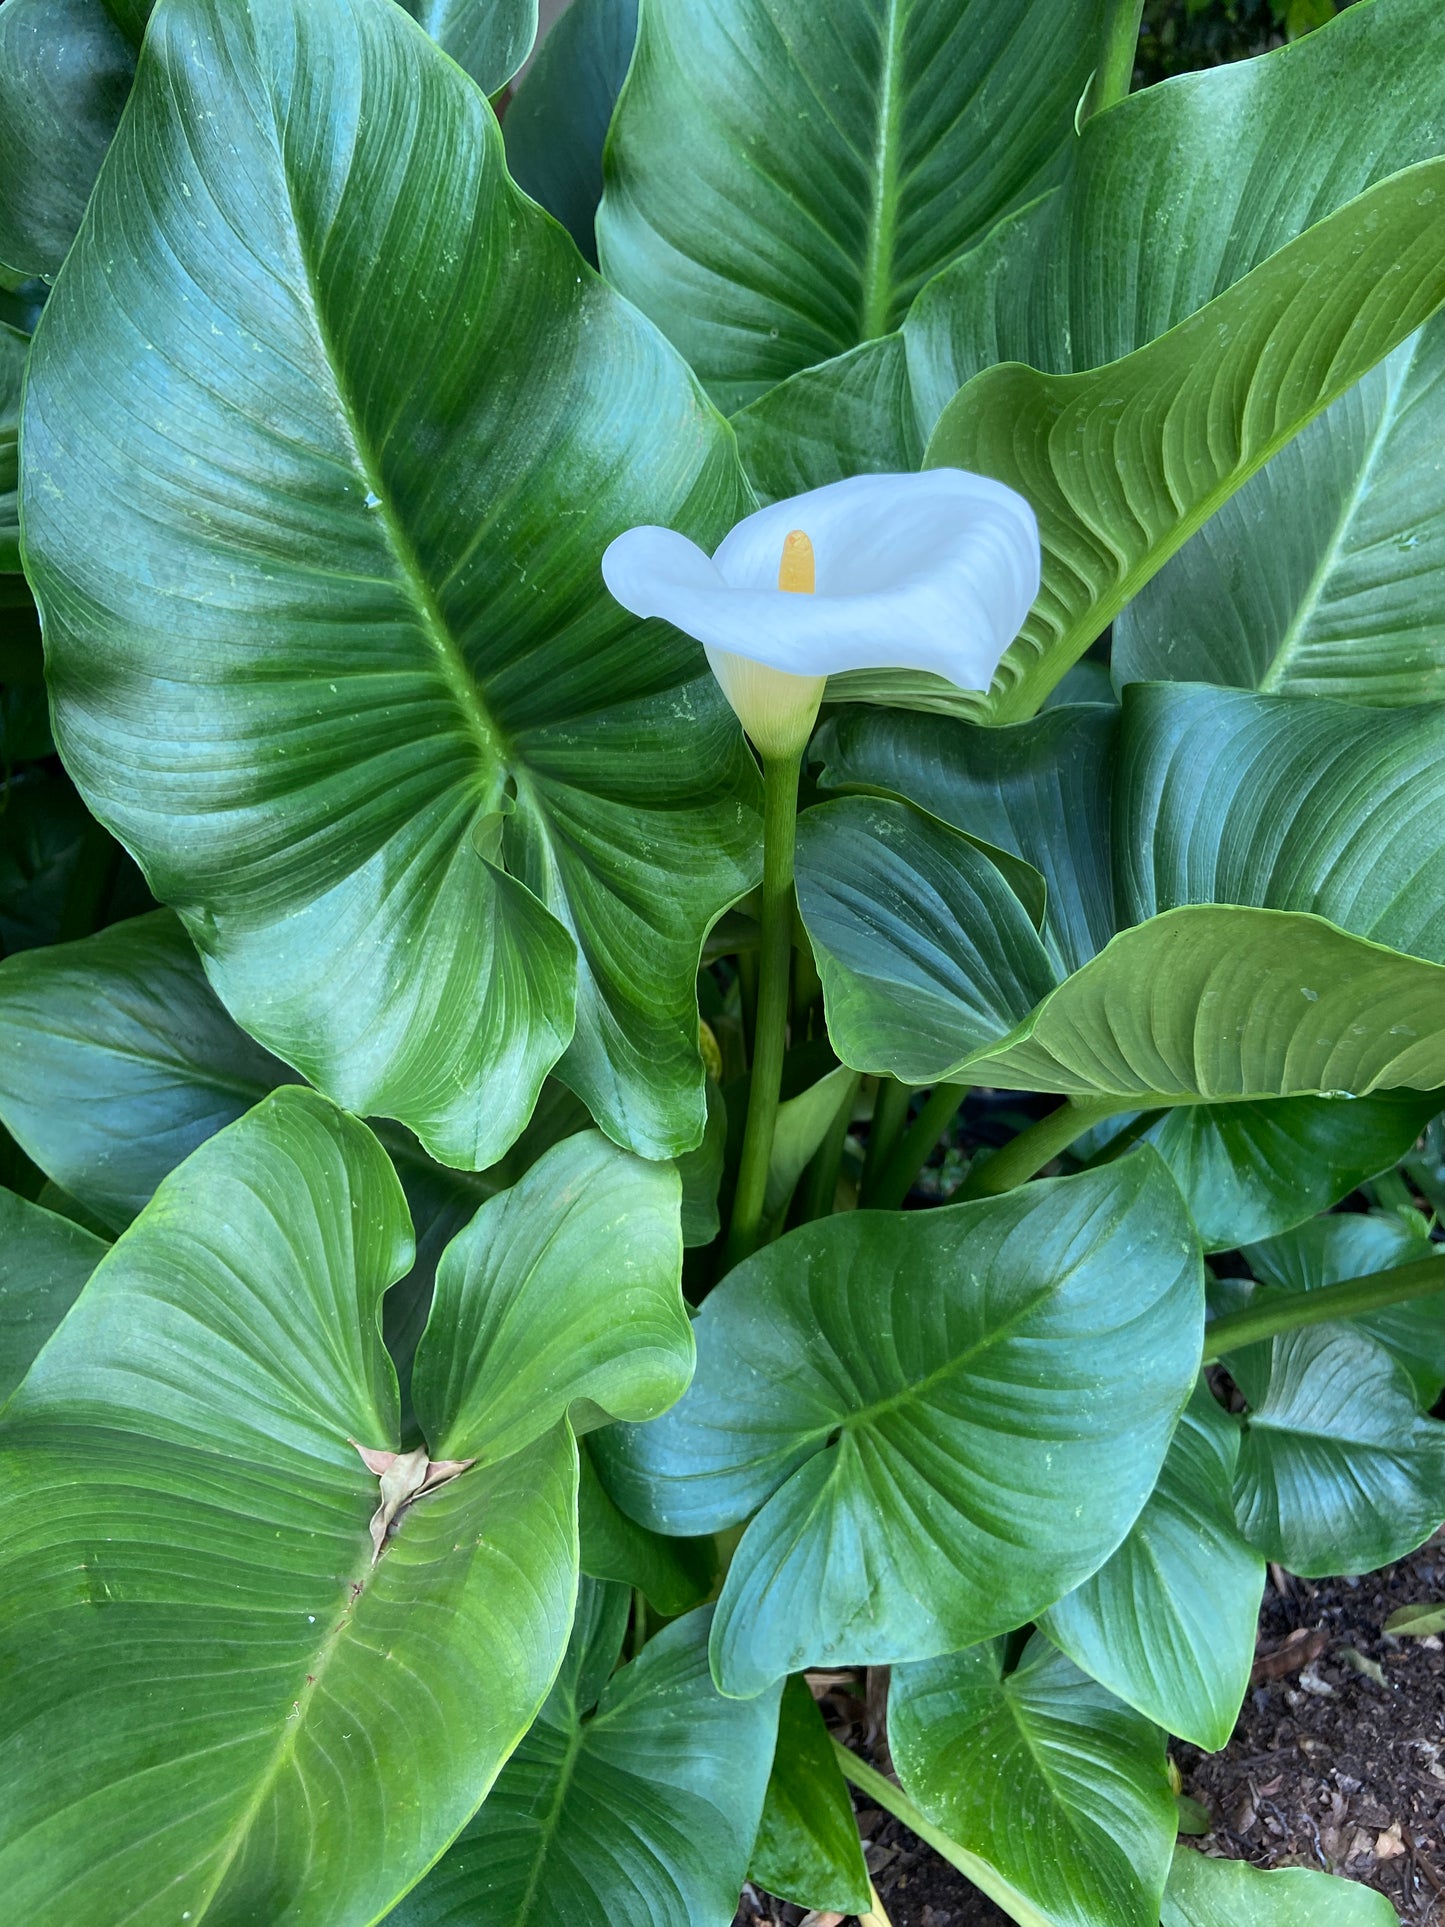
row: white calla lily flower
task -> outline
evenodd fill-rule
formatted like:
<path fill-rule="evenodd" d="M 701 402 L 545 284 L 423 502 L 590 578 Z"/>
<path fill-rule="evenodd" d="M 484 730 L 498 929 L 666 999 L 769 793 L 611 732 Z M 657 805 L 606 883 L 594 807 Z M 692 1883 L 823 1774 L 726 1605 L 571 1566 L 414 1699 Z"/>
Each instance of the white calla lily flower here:
<path fill-rule="evenodd" d="M 985 690 L 1039 590 L 1041 559 L 1036 519 L 1027 502 L 1007 485 L 944 467 L 915 474 L 856 476 L 772 505 L 740 521 L 711 556 L 675 530 L 639 526 L 618 537 L 603 555 L 603 577 L 616 600 L 638 617 L 660 617 L 698 640 L 746 730 L 764 756 L 797 754 L 811 729 L 827 676 L 849 670 L 890 667 L 933 672 L 963 688 Z"/>

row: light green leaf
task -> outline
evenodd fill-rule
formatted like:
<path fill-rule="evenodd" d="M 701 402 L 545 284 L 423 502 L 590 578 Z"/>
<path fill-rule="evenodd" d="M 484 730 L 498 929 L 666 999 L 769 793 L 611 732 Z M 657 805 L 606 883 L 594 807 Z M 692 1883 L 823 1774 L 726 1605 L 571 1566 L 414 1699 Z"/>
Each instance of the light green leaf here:
<path fill-rule="evenodd" d="M 0 1408 L 4 1405 L 106 1251 L 105 1243 L 82 1227 L 7 1190 L 0 1190 Z"/>
<path fill-rule="evenodd" d="M 896 327 L 921 285 L 1059 171 L 1081 95 L 1097 57 L 1106 8 L 1097 0 L 1035 0 L 1021 12 L 1002 13 L 983 0 L 848 0 L 823 12 L 798 0 L 671 0 L 642 6 L 637 52 L 609 136 L 598 240 L 605 271 L 676 342 L 724 408 L 737 408 L 793 372 Z"/>
<path fill-rule="evenodd" d="M 845 1106 L 852 1107 L 860 1081 L 858 1073 L 839 1066 L 797 1095 L 782 1101 L 777 1110 L 766 1188 L 765 1211 L 768 1221 L 778 1224 L 785 1215 L 802 1174 Z"/>
<path fill-rule="evenodd" d="M 1077 1178 L 1032 1185 L 1005 1198 L 917 1214 L 853 1213 L 801 1227 L 739 1266 L 707 1298 L 695 1326 L 700 1363 L 692 1387 L 671 1413 L 649 1425 L 611 1427 L 593 1442 L 615 1498 L 644 1524 L 673 1533 L 715 1531 L 750 1516 L 722 1593 L 713 1639 L 715 1672 L 725 1691 L 750 1693 L 805 1665 L 881 1663 L 945 1652 L 1026 1621 L 1094 1571 L 1120 1542 L 1149 1495 L 1198 1366 L 1202 1298 L 1198 1254 L 1175 1187 L 1151 1151 Z M 879 1587 L 877 1573 L 906 1570 L 908 1587 Z"/>
<path fill-rule="evenodd" d="M 1357 1882 L 1298 1867 L 1264 1872 L 1243 1861 L 1216 1859 L 1181 1846 L 1175 1852 L 1162 1910 L 1162 1927 L 1399 1927 L 1398 1915 L 1385 1896 Z"/>
<path fill-rule="evenodd" d="M 26 543 L 43 608 L 60 743 L 92 807 L 140 856 L 157 894 L 179 908 L 224 1002 L 254 1036 L 354 1110 L 401 1117 L 444 1162 L 490 1164 L 518 1135 L 553 1062 L 610 1134 L 653 1156 L 691 1149 L 704 1127 L 694 976 L 705 928 L 753 880 L 756 772 L 694 644 L 627 619 L 605 594 L 597 566 L 605 542 L 631 523 L 658 521 L 716 540 L 746 503 L 729 436 L 666 344 L 583 268 L 568 240 L 508 183 L 496 124 L 480 94 L 388 0 L 164 0 L 151 26 L 131 107 L 37 335 L 27 396 Z M 138 326 L 162 385 L 159 402 L 132 350 Z M 207 493 L 205 519 L 176 513 L 175 489 Z"/>
<path fill-rule="evenodd" d="M 871 1907 L 871 1887 L 851 1800 L 825 1724 L 805 1679 L 796 1673 L 786 1680 L 781 1699 L 776 1749 L 749 1871 L 752 1881 L 769 1893 L 812 1911 L 862 1915 Z"/>
<path fill-rule="evenodd" d="M 398 0 L 431 38 L 489 95 L 497 93 L 521 67 L 533 47 L 538 27 L 538 0 Z"/>
<path fill-rule="evenodd" d="M 1051 374 L 1078 372 L 1118 360 L 1178 325 L 1310 228 L 1391 173 L 1445 151 L 1445 25 L 1433 0 L 1371 0 L 1296 47 L 1182 76 L 1139 92 L 1088 120 L 1069 147 L 1064 181 L 992 229 L 983 241 L 924 287 L 899 332 L 796 376 L 738 417 L 738 433 L 754 483 L 771 498 L 852 473 L 915 467 L 939 417 L 960 386 L 992 364 L 1019 361 Z M 846 683 L 886 701 L 948 703 L 948 685 L 886 672 Z"/>
<path fill-rule="evenodd" d="M 1234 1493 L 1240 1529 L 1267 1557 L 1306 1577 L 1368 1572 L 1403 1556 L 1426 1540 L 1445 1519 L 1445 1425 L 1421 1416 L 1409 1377 L 1380 1343 L 1350 1325 L 1331 1323 L 1301 1328 L 1277 1338 L 1264 1356 L 1233 1355 L 1227 1361 L 1249 1402 Z"/>
<path fill-rule="evenodd" d="M 1005 1676 L 1002 1640 L 893 1672 L 889 1700 L 889 1745 L 905 1792 L 952 1840 L 979 1857 L 1038 1911 L 1031 1918 L 1044 1927 L 1156 1927 L 1176 1829 L 1174 1801 L 1166 1772 L 1163 1733 L 1082 1674 L 1040 1635 L 1034 1635 L 1014 1672 Z"/>
<path fill-rule="evenodd" d="M 0 1816 L 0 1877 L 16 1917 L 42 1927 L 88 1919 L 262 1919 L 339 1927 L 384 1915 L 466 1820 L 535 1713 L 563 1653 L 576 1585 L 575 1448 L 564 1426 L 503 1464 L 466 1473 L 410 1508 L 375 1566 L 367 1526 L 378 1492 L 350 1439 L 378 1449 L 397 1446 L 397 1382 L 378 1335 L 380 1295 L 411 1261 L 411 1234 L 395 1174 L 369 1131 L 313 1093 L 286 1088 L 204 1145 L 177 1170 L 106 1258 L 10 1403 L 0 1426 L 5 1691 L 0 1745 L 26 1758 Z"/>
<path fill-rule="evenodd" d="M 603 190 L 602 152 L 617 98 L 630 63 L 637 35 L 638 0 L 569 0 L 509 103 L 503 124 L 508 166 L 516 182 L 565 226 L 587 261 L 596 266 L 595 215 Z"/>
<path fill-rule="evenodd" d="M 418 1416 L 435 1458 L 493 1460 L 507 1456 L 556 1426 L 575 1401 L 586 1401 L 577 1429 L 584 1431 L 608 1418 L 647 1419 L 667 1408 L 687 1388 L 694 1357 L 692 1332 L 681 1292 L 680 1180 L 671 1166 L 643 1162 L 589 1131 L 547 1151 L 511 1189 L 486 1202 L 440 1258 L 431 1318 L 417 1351 L 414 1390 Z"/>
<path fill-rule="evenodd" d="M 1445 297 L 1445 162 L 1434 159 L 1384 181 L 1314 226 L 1164 336 L 1114 364 L 1076 375 L 1048 375 L 1023 366 L 992 367 L 965 385 L 945 409 L 925 451 L 925 465 L 952 465 L 1008 482 L 1028 499 L 1038 516 L 1044 552 L 1043 586 L 1020 636 L 1001 663 L 985 709 L 996 721 L 1027 717 L 1145 583 L 1224 502 L 1318 414 L 1432 315 Z"/>
<path fill-rule="evenodd" d="M 1392 1613 L 1385 1623 L 1383 1630 L 1396 1636 L 1424 1637 L 1445 1632 L 1445 1604 L 1419 1603 L 1403 1607 Z"/>
<path fill-rule="evenodd" d="M 1342 1213 L 1318 1218 L 1278 1237 L 1245 1247 L 1245 1256 L 1256 1278 L 1264 1285 L 1294 1291 L 1306 1291 L 1418 1261 L 1440 1249 L 1430 1242 L 1427 1223 L 1416 1214 Z M 1384 1345 L 1411 1377 L 1421 1406 L 1428 1411 L 1445 1385 L 1445 1298 L 1432 1296 L 1385 1308 L 1349 1321 Z"/>
<path fill-rule="evenodd" d="M 1445 429 L 1445 324 L 1436 319 L 1367 376 L 1242 489 L 1137 596 L 1118 618 L 1112 649 L 1118 681 L 1175 678 L 1286 692 L 1331 695 L 1377 704 L 1411 704 L 1445 695 L 1444 612 L 1437 584 L 1445 547 L 1445 489 L 1436 452 Z"/>
<path fill-rule="evenodd" d="M 728 1927 L 734 1914 L 762 1801 L 777 1719 L 777 1693 L 747 1703 L 723 1698 L 712 1685 L 707 1663 L 708 1612 L 702 1610 L 670 1625 L 610 1681 L 592 1718 L 589 1698 L 605 1676 L 602 1651 L 616 1658 L 622 1629 L 613 1617 L 590 1665 L 580 1669 L 575 1656 L 490 1797 L 455 1846 L 396 1916 L 397 1927 L 610 1927 L 623 1920 L 637 1927 Z"/>
<path fill-rule="evenodd" d="M 659 1616 L 676 1617 L 702 1602 L 713 1588 L 717 1567 L 716 1550 L 711 1539 L 672 1539 L 649 1531 L 622 1513 L 600 1481 L 585 1439 L 579 1447 L 579 1523 L 581 1572 L 595 1579 L 615 1581 L 641 1591 Z"/>
<path fill-rule="evenodd" d="M 1079 1667 L 1160 1726 L 1210 1751 L 1226 1746 L 1249 1683 L 1264 1579 L 1264 1560 L 1241 1540 L 1235 1522 L 1232 1494 L 1240 1431 L 1201 1383 L 1175 1433 L 1158 1484 L 1128 1536 L 1099 1572 L 1043 1614 L 1040 1627 Z"/>

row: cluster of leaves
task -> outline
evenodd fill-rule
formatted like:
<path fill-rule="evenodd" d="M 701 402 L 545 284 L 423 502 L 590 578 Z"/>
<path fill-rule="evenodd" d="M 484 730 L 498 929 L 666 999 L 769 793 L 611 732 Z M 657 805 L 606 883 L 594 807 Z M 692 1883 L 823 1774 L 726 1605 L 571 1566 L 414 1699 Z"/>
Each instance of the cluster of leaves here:
<path fill-rule="evenodd" d="M 1445 1207 L 1445 708 L 1445 22 L 1434 0 L 1364 0 L 1298 45 L 1127 96 L 1140 8 L 1107 0 L 642 0 L 575 0 L 498 125 L 489 105 L 532 42 L 529 0 L 5 0 L 0 9 L 0 607 L 6 788 L 0 875 L 0 1602 L 0 1877 L 23 1921 L 727 1925 L 744 1877 L 810 1907 L 865 1913 L 871 1900 L 844 1775 L 933 1841 L 1025 1927 L 1381 1927 L 1385 1901 L 1320 1873 L 1263 1874 L 1178 1849 L 1166 1738 L 1224 1744 L 1246 1685 L 1266 1558 L 1307 1574 L 1368 1570 L 1416 1546 L 1445 1519 L 1445 1277 L 1419 1197 Z M 988 693 L 893 668 L 833 682 L 799 821 L 792 1027 L 760 1249 L 721 1275 L 755 1025 L 758 772 L 698 648 L 609 601 L 598 559 L 623 529 L 658 522 L 712 545 L 753 505 L 852 473 L 957 465 L 1012 483 L 1038 511 L 1044 587 Z M 972 1171 L 960 1204 L 897 1210 L 967 1083 L 1063 1101 Z M 894 1784 L 830 1746 L 806 1673 L 887 1665 Z"/>

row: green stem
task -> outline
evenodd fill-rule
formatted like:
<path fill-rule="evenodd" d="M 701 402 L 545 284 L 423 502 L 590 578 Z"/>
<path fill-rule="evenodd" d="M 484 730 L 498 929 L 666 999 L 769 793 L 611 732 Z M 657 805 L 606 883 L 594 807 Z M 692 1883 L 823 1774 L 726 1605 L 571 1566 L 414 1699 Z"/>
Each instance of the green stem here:
<path fill-rule="evenodd" d="M 1104 32 L 1101 56 L 1088 92 L 1083 114 L 1086 119 L 1127 97 L 1131 88 L 1143 11 L 1144 0 L 1112 0 Z"/>
<path fill-rule="evenodd" d="M 902 1135 L 912 1095 L 912 1088 L 889 1076 L 881 1075 L 878 1080 L 860 1188 L 860 1203 L 871 1204 L 871 1193 L 880 1172 L 890 1159 Z"/>
<path fill-rule="evenodd" d="M 1072 1099 L 1021 1132 L 972 1173 L 960 1193 L 961 1198 L 968 1199 L 1000 1195 L 1027 1181 L 1088 1129 L 1132 1106 L 1115 1097 L 1090 1101 Z"/>
<path fill-rule="evenodd" d="M 825 1136 L 804 1173 L 794 1217 L 797 1223 L 809 1223 L 833 1213 L 841 1164 L 854 1106 L 855 1086 L 853 1095 L 840 1106 Z"/>
<path fill-rule="evenodd" d="M 1315 1323 L 1362 1314 L 1445 1290 L 1445 1256 L 1436 1256 L 1305 1292 L 1271 1292 L 1240 1310 L 1210 1321 L 1205 1330 L 1205 1363 L 1214 1363 L 1225 1353 Z"/>
<path fill-rule="evenodd" d="M 833 1738 L 833 1747 L 843 1775 L 876 1805 L 890 1813 L 1024 1927 L 1050 1927 L 1044 1916 L 989 1864 L 960 1845 L 930 1821 L 899 1787 Z"/>
<path fill-rule="evenodd" d="M 890 1210 L 901 1208 L 924 1165 L 963 1102 L 969 1086 L 941 1083 L 934 1088 L 914 1121 L 878 1173 L 872 1189 L 862 1200 L 867 1207 Z"/>
<path fill-rule="evenodd" d="M 749 1255 L 759 1243 L 786 1044 L 792 947 L 794 857 L 798 784 L 802 751 L 791 756 L 763 759 L 764 796 L 763 867 L 757 1008 L 748 1110 L 725 1262 L 728 1269 Z"/>

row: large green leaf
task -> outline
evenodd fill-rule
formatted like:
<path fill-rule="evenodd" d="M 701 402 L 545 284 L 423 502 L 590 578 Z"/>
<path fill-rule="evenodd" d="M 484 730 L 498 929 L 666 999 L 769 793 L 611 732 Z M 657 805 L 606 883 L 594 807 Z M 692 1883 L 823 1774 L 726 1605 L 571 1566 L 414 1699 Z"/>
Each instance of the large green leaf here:
<path fill-rule="evenodd" d="M 1028 1917 L 1040 1927 L 1156 1927 L 1175 1834 L 1176 1811 L 1167 1776 L 1162 1732 L 1081 1673 L 1040 1635 L 1033 1637 L 1014 1672 L 1005 1674 L 1002 1640 L 893 1672 L 889 1698 L 889 1742 L 898 1774 L 909 1797 L 960 1846 L 979 1857 L 1036 1911 Z"/>
<path fill-rule="evenodd" d="M 1274 1340 L 1271 1347 L 1227 1360 L 1249 1402 L 1236 1482 L 1236 1508 L 1241 1530 L 1266 1556 L 1307 1577 L 1370 1571 L 1412 1551 L 1445 1520 L 1445 1425 L 1421 1416 L 1408 1375 L 1381 1343 L 1351 1326 L 1335 1323 L 1300 1328 Z"/>
<path fill-rule="evenodd" d="M 732 1920 L 762 1802 L 777 1716 L 776 1693 L 750 1702 L 723 1698 L 707 1672 L 708 1611 L 692 1614 L 666 1628 L 602 1689 L 619 1651 L 626 1622 L 624 1592 L 621 1610 L 579 1610 L 580 1630 L 553 1694 L 475 1820 L 427 1880 L 393 1918 L 400 1927 L 615 1927 L 727 1927 Z"/>
<path fill-rule="evenodd" d="M 543 1155 L 512 1188 L 485 1203 L 440 1259 L 431 1319 L 417 1352 L 414 1389 L 417 1411 L 434 1457 L 491 1459 L 508 1455 L 554 1427 L 576 1401 L 585 1401 L 578 1431 L 613 1418 L 641 1420 L 656 1416 L 683 1393 L 691 1376 L 695 1346 L 681 1288 L 680 1181 L 671 1165 L 645 1163 L 590 1131 L 564 1141 Z"/>
<path fill-rule="evenodd" d="M 767 1892 L 817 1912 L 867 1914 L 871 1904 L 871 1887 L 851 1798 L 821 1714 L 803 1675 L 794 1674 L 783 1684 L 776 1749 L 749 1868 L 750 1878 Z"/>
<path fill-rule="evenodd" d="M 1162 1927 L 1399 1927 L 1398 1916 L 1385 1895 L 1353 1881 L 1297 1867 L 1264 1872 L 1243 1861 L 1217 1859 L 1181 1846 L 1175 1852 L 1162 1908 Z"/>
<path fill-rule="evenodd" d="M 1005 789 L 989 773 L 967 774 L 976 731 L 938 719 L 889 728 L 901 757 L 852 755 L 850 781 L 871 768 L 885 786 L 929 758 L 954 760 L 911 788 L 946 815 L 970 819 L 970 797 L 980 796 L 990 834 L 1030 859 L 1079 790 L 1089 797 L 1070 844 L 1083 848 L 1091 911 L 1065 905 L 1058 925 L 1045 924 L 1054 959 L 1081 952 L 1105 906 L 1107 875 L 1120 934 L 1038 1001 L 1023 967 L 1025 914 L 980 850 L 964 855 L 956 835 L 898 804 L 852 796 L 805 812 L 798 829 L 798 900 L 823 976 L 832 1040 L 845 1063 L 917 1082 L 978 1081 L 1117 1101 L 1119 1111 L 1195 1101 L 1437 1088 L 1444 1080 L 1445 849 L 1437 834 L 1445 788 L 1445 723 L 1438 709 L 1379 711 L 1182 685 L 1134 685 L 1126 691 L 1108 796 L 1085 708 L 1052 745 L 1042 717 L 1027 732 L 1038 766 Z"/>
<path fill-rule="evenodd" d="M 1191 1390 L 1200 1349 L 1200 1264 L 1181 1199 L 1156 1156 L 1147 1150 L 1093 1174 L 1029 1187 L 1005 1198 L 920 1214 L 854 1213 L 799 1228 L 737 1268 L 708 1296 L 696 1324 L 698 1376 L 673 1411 L 650 1425 L 611 1427 L 594 1441 L 618 1501 L 653 1528 L 676 1533 L 718 1530 L 752 1515 L 723 1587 L 713 1638 L 715 1672 L 725 1691 L 750 1693 L 803 1666 L 922 1658 L 1019 1625 L 1097 1569 L 1123 1538 L 1153 1488 L 1174 1424 Z M 907 1586 L 880 1586 L 881 1571 L 908 1573 Z"/>
<path fill-rule="evenodd" d="M 565 1644 L 576 1584 L 575 1448 L 564 1425 L 508 1461 L 468 1472 L 412 1507 L 376 1564 L 366 1524 L 378 1493 L 351 1439 L 376 1450 L 397 1446 L 397 1385 L 377 1329 L 381 1293 L 411 1262 L 411 1235 L 395 1174 L 370 1132 L 312 1092 L 285 1088 L 191 1155 L 106 1258 L 6 1409 L 0 1429 L 2 1756 L 15 1764 L 0 1830 L 0 1875 L 15 1915 L 39 1926 L 121 1916 L 155 1924 L 183 1917 L 344 1925 L 379 1918 L 421 1874 L 474 1809 L 548 1690 Z"/>
<path fill-rule="evenodd" d="M 1239 1538 L 1231 1499 L 1240 1432 L 1201 1383 L 1173 1438 L 1158 1484 L 1127 1538 L 1098 1572 L 1041 1616 L 1043 1630 L 1078 1666 L 1162 1727 L 1212 1751 L 1227 1744 L 1249 1683 L 1264 1579 L 1264 1560 Z"/>
<path fill-rule="evenodd" d="M 567 227 L 582 254 L 596 266 L 595 218 L 603 187 L 602 152 L 613 111 L 632 56 L 637 34 L 638 0 L 569 0 L 507 106 L 504 129 L 508 166 L 516 182 Z"/>
<path fill-rule="evenodd" d="M 1001 663 L 985 707 L 997 721 L 1028 716 L 1143 585 L 1225 501 L 1317 415 L 1432 315 L 1445 297 L 1445 160 L 1430 160 L 1383 181 L 1314 226 L 1162 337 L 1117 362 L 1077 375 L 1046 374 L 1018 364 L 987 369 L 965 385 L 945 409 L 928 443 L 924 465 L 950 465 L 997 478 L 1022 493 L 1037 513 L 1044 553 L 1043 586 L 1021 634 Z"/>
<path fill-rule="evenodd" d="M 1443 1249 L 1430 1242 L 1427 1222 L 1417 1214 L 1341 1213 L 1318 1218 L 1284 1235 L 1246 1247 L 1245 1254 L 1256 1278 L 1265 1286 L 1305 1292 L 1417 1261 Z M 1410 1375 L 1422 1407 L 1429 1410 L 1445 1384 L 1445 1296 L 1429 1296 L 1357 1317 L 1351 1321 L 1386 1347 Z"/>
<path fill-rule="evenodd" d="M 781 496 L 855 472 L 915 467 L 942 412 L 962 384 L 995 363 L 1019 361 L 1049 373 L 1077 372 L 1118 360 L 1173 328 L 1307 230 L 1390 173 L 1445 152 L 1445 24 L 1433 0 L 1366 0 L 1296 45 L 1258 59 L 1229 63 L 1144 90 L 1087 121 L 1070 147 L 1064 184 L 998 224 L 982 244 L 927 284 L 899 332 L 793 378 L 739 417 L 738 428 L 750 469 L 765 495 Z"/>
<path fill-rule="evenodd" d="M 606 148 L 607 188 L 597 222 L 605 272 L 675 340 L 724 407 L 737 408 L 793 372 L 896 327 L 920 286 L 1060 170 L 1081 94 L 1098 57 L 1107 8 L 1098 0 L 1038 0 L 1003 12 L 985 0 L 847 0 L 821 11 L 802 0 L 653 0 L 642 6 L 637 50 Z"/>
<path fill-rule="evenodd" d="M 655 1610 L 664 1617 L 676 1617 L 704 1601 L 713 1588 L 717 1566 L 716 1549 L 711 1539 L 677 1539 L 655 1534 L 622 1513 L 600 1481 L 585 1439 L 579 1448 L 579 1559 L 582 1572 L 593 1579 L 614 1581 L 642 1592 Z"/>
<path fill-rule="evenodd" d="M 400 1117 L 445 1161 L 479 1168 L 507 1149 L 554 1061 L 611 1135 L 653 1156 L 690 1149 L 704 1129 L 694 976 L 705 928 L 754 872 L 754 774 L 735 724 L 693 644 L 628 619 L 604 593 L 597 559 L 620 528 L 655 520 L 715 539 L 745 503 L 730 439 L 666 344 L 585 270 L 565 236 L 511 187 L 486 101 L 389 0 L 161 0 L 128 113 L 36 337 L 27 397 L 26 543 L 46 622 L 58 741 L 91 806 L 138 853 L 158 895 L 178 907 L 224 1000 L 249 1031 L 352 1109 Z"/>
<path fill-rule="evenodd" d="M 1342 696 L 1372 704 L 1412 703 L 1445 695 L 1445 611 L 1438 584 L 1445 544 L 1445 489 L 1436 452 L 1445 430 L 1445 323 L 1435 320 L 1356 386 L 1227 503 L 1121 614 L 1114 636 L 1113 665 L 1120 681 L 1174 677 L 1262 689 Z"/>
<path fill-rule="evenodd" d="M 0 263 L 26 274 L 54 275 L 76 235 L 92 186 L 123 109 L 134 75 L 135 48 L 101 0 L 6 0 L 0 15 L 0 177 L 6 184 L 0 200 Z"/>
<path fill-rule="evenodd" d="M 0 1190 L 0 1408 L 20 1383 L 33 1360 L 70 1307 L 105 1252 L 105 1242 L 83 1228 L 7 1190 Z"/>

